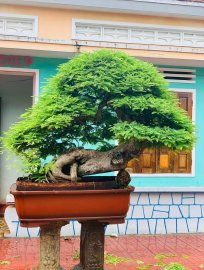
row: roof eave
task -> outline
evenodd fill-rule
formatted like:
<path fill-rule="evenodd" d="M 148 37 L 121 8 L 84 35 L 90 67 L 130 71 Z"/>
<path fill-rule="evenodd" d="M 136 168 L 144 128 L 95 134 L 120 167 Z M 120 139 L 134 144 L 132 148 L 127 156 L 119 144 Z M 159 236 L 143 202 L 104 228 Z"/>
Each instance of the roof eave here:
<path fill-rule="evenodd" d="M 200 3 L 190 2 L 184 2 L 173 0 L 169 4 L 169 1 L 165 0 L 128 0 L 85 0 L 87 1 L 81 0 L 34 0 L 0 0 L 0 4 L 8 4 L 30 6 L 37 6 L 54 8 L 73 9 L 88 10 L 121 13 L 127 13 L 148 15 L 163 16 L 184 18 L 197 19 L 204 19 L 204 4 Z"/>

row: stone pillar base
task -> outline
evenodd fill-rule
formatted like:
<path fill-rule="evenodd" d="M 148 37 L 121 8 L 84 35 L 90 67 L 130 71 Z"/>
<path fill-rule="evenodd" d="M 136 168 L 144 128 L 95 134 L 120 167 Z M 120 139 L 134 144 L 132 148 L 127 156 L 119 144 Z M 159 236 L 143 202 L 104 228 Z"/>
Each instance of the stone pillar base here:
<path fill-rule="evenodd" d="M 79 265 L 77 265 L 73 267 L 72 270 L 85 270 Z"/>
<path fill-rule="evenodd" d="M 90 221 L 82 222 L 81 232 L 80 239 L 80 264 L 74 267 L 73 270 L 104 270 L 104 234 L 105 230 L 104 229 L 106 224 L 102 223 L 98 221 L 94 220 L 95 221 Z"/>
<path fill-rule="evenodd" d="M 63 269 L 60 265 L 60 235 L 61 227 L 67 224 L 67 222 L 62 221 L 64 222 L 55 222 L 40 226 L 40 263 L 38 267 L 34 268 L 36 270 L 63 270 Z"/>
<path fill-rule="evenodd" d="M 83 268 L 81 267 L 83 266 L 78 265 L 74 266 L 71 270 L 86 270 Z M 106 270 L 105 267 L 104 270 Z"/>
<path fill-rule="evenodd" d="M 41 268 L 37 267 L 33 267 L 35 268 L 32 268 L 32 270 L 39 270 Z M 61 267 L 55 270 L 67 270 L 65 269 L 64 268 L 60 266 Z"/>

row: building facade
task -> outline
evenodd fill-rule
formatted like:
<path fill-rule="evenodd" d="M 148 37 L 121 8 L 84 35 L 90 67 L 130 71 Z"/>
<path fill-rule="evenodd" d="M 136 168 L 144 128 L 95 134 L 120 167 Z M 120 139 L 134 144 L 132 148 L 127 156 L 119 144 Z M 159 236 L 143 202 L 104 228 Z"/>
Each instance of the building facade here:
<path fill-rule="evenodd" d="M 3 134 L 36 99 L 49 79 L 55 74 L 58 66 L 72 58 L 76 54 L 106 48 L 123 51 L 134 57 L 153 63 L 169 82 L 169 90 L 174 92 L 178 97 L 180 101 L 179 105 L 186 110 L 189 116 L 196 124 L 197 140 L 195 148 L 192 152 L 184 152 L 176 153 L 163 149 L 146 149 L 138 160 L 133 160 L 127 165 L 133 179 L 131 183 L 135 188 L 135 192 L 132 196 L 130 206 L 125 225 L 112 225 L 107 228 L 107 233 L 128 234 L 175 233 L 204 232 L 204 169 L 202 155 L 204 144 L 203 106 L 204 98 L 204 7 L 204 1 L 186 1 L 134 0 L 130 1 L 122 0 L 88 1 L 72 0 L 68 1 L 60 0 L 55 3 L 50 0 L 42 0 L 34 1 L 30 0 L 8 1 L 0 0 L 0 86 L 1 108 L 1 133 Z M 0 200 L 3 206 L 5 200 L 11 200 L 8 195 L 10 186 L 20 174 L 21 168 L 20 162 L 13 157 L 18 169 L 9 167 L 11 163 L 6 154 L 1 157 L 0 184 Z M 9 207 L 6 211 L 6 219 L 9 225 L 12 236 L 38 236 L 38 229 L 31 229 L 21 228 L 14 208 Z M 74 221 L 63 229 L 63 234 L 79 234 L 79 225 Z"/>

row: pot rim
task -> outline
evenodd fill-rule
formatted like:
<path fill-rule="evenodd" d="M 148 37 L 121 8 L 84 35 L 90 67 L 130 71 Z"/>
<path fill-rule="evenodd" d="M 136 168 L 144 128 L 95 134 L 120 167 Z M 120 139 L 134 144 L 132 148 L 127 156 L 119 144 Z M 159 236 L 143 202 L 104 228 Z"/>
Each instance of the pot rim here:
<path fill-rule="evenodd" d="M 63 195 L 70 194 L 68 195 L 83 194 L 104 194 L 104 193 L 108 194 L 125 193 L 129 193 L 133 192 L 135 188 L 132 186 L 128 186 L 127 188 L 121 189 L 110 189 L 104 190 L 106 189 L 100 190 L 60 190 L 38 191 L 20 191 L 16 189 L 16 185 L 17 184 L 13 183 L 10 189 L 10 193 L 15 196 L 22 195 L 51 195 L 58 194 Z"/>

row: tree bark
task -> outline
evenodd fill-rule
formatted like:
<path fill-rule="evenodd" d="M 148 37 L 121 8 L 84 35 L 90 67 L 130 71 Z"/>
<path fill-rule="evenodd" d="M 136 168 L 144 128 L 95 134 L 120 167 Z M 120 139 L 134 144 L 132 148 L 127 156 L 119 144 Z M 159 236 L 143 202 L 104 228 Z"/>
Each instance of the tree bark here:
<path fill-rule="evenodd" d="M 134 141 L 129 142 L 118 146 L 112 150 L 106 152 L 102 152 L 94 150 L 76 149 L 68 153 L 62 155 L 57 159 L 55 163 L 55 168 L 51 172 L 54 179 L 62 179 L 71 181 L 75 181 L 80 180 L 80 177 L 87 175 L 114 171 L 118 171 L 126 168 L 128 161 L 134 157 L 136 157 L 142 152 L 143 146 L 137 152 L 135 145 L 136 145 Z"/>

